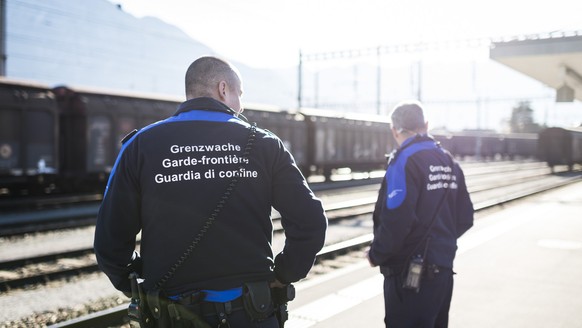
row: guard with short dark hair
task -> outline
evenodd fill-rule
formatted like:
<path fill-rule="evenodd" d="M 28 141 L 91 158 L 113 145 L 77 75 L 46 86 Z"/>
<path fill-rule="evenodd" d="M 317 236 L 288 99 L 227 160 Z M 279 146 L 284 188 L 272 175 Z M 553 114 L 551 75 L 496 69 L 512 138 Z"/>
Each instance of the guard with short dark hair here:
<path fill-rule="evenodd" d="M 461 168 L 450 153 L 442 148 L 427 132 L 428 127 L 421 104 L 415 101 L 399 103 L 392 112 L 392 133 L 399 146 L 389 157 L 387 171 L 381 187 L 373 216 L 374 226 L 374 238 L 367 255 L 371 266 L 379 266 L 384 277 L 385 323 L 387 327 L 447 327 L 449 310 L 453 287 L 453 262 L 457 247 L 457 239 L 473 225 L 473 208 Z"/>
<path fill-rule="evenodd" d="M 116 288 L 132 295 L 129 316 L 143 326 L 202 327 L 280 327 L 286 317 L 286 302 L 294 297 L 292 284 L 306 276 L 324 242 L 327 220 L 321 203 L 313 194 L 290 153 L 276 135 L 245 121 L 241 114 L 242 81 L 235 67 L 220 58 L 208 56 L 197 59 L 190 66 L 186 74 L 186 101 L 181 104 L 173 116 L 148 126 L 126 138 L 111 173 L 97 220 L 94 245 L 97 262 Z M 272 248 L 273 226 L 270 215 L 273 207 L 280 213 L 286 239 L 283 251 L 274 256 Z M 136 237 L 141 232 L 140 254 L 135 253 Z"/>

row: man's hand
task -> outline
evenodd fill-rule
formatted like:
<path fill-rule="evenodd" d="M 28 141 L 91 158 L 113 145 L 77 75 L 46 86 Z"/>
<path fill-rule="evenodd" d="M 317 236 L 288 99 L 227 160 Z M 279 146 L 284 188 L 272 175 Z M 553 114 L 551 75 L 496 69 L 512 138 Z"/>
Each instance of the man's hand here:
<path fill-rule="evenodd" d="M 272 288 L 284 288 L 286 285 L 277 280 L 276 280 L 272 282 L 270 282 L 269 286 Z"/>
<path fill-rule="evenodd" d="M 373 263 L 370 257 L 370 253 L 369 255 L 370 250 L 368 249 L 366 252 L 366 256 L 371 267 L 376 267 L 377 265 Z"/>

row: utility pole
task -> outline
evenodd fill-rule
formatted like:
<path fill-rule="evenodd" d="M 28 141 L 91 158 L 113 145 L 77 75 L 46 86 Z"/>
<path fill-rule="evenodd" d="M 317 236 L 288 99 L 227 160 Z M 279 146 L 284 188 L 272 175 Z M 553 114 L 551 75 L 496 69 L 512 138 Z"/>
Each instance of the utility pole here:
<path fill-rule="evenodd" d="M 302 106 L 302 53 L 300 49 L 299 54 L 298 74 L 298 94 L 297 98 L 298 102 L 298 108 L 300 109 Z"/>
<path fill-rule="evenodd" d="M 381 48 L 382 47 L 378 46 L 377 51 L 377 92 L 376 107 L 376 111 L 379 116 L 381 113 Z"/>
<path fill-rule="evenodd" d="M 417 99 L 418 101 L 422 101 L 422 60 L 421 58 L 418 62 L 418 76 L 417 95 Z"/>
<path fill-rule="evenodd" d="M 318 108 L 319 106 L 319 73 L 317 70 L 314 75 L 314 103 L 313 107 Z"/>
<path fill-rule="evenodd" d="M 7 60 L 6 51 L 6 0 L 0 0 L 0 76 L 6 76 L 6 58 Z"/>

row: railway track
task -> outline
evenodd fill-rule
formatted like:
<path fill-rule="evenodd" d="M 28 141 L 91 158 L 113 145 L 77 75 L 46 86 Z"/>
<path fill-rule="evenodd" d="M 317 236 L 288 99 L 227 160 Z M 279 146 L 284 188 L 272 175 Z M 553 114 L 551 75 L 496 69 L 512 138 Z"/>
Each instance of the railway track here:
<path fill-rule="evenodd" d="M 5 236 L 20 235 L 28 233 L 70 228 L 91 225 L 95 223 L 95 219 L 102 197 L 100 194 L 88 194 L 84 195 L 74 195 L 43 197 L 36 197 L 28 199 L 4 200 L 0 201 L 0 208 L 4 214 L 0 217 L 0 237 Z"/>
<path fill-rule="evenodd" d="M 0 200 L 0 209 L 4 213 L 0 217 L 0 237 L 62 229 L 66 229 L 94 225 L 102 198 L 102 194 L 84 194 L 80 195 L 63 195 L 43 197 L 35 197 L 10 200 L 6 199 Z M 312 189 L 317 192 L 343 188 L 378 184 L 382 178 L 364 179 L 317 183 L 311 184 Z"/>
<path fill-rule="evenodd" d="M 94 259 L 93 252 L 93 248 L 89 246 L 85 248 L 30 257 L 16 259 L 8 261 L 0 262 L 0 291 L 5 291 L 17 288 L 24 288 L 31 285 L 40 284 L 52 281 L 56 279 L 62 279 L 85 273 L 99 272 L 99 269 Z M 326 208 L 326 212 L 330 221 L 348 219 L 358 215 L 370 213 L 369 208 L 372 204 L 369 199 L 364 199 L 332 205 Z M 280 217 L 273 219 L 275 233 L 282 233 L 283 229 L 280 223 Z"/>
<path fill-rule="evenodd" d="M 0 209 L 4 213 L 0 217 L 0 237 L 55 230 L 95 225 L 95 220 L 102 198 L 102 194 L 81 194 L 79 195 L 62 195 L 43 197 L 35 197 L 15 199 L 0 199 Z M 490 174 L 505 174 L 507 178 L 500 176 L 507 184 L 516 183 L 524 179 L 551 172 L 545 163 L 539 162 L 527 162 L 516 166 L 514 162 L 496 162 L 486 166 L 480 162 L 463 164 L 467 167 L 467 175 L 480 181 L 473 183 L 484 188 L 491 188 L 486 184 L 491 182 Z M 341 181 L 318 183 L 312 183 L 311 186 L 314 192 L 328 192 L 334 189 L 341 190 L 348 188 L 369 187 L 376 188 L 382 179 L 381 175 L 364 179 L 348 180 L 349 175 L 343 175 L 343 182 L 341 175 L 337 177 Z M 273 218 L 278 221 L 279 214 L 275 212 Z"/>
<path fill-rule="evenodd" d="M 94 260 L 92 246 L 67 251 L 21 258 L 0 262 L 0 292 L 16 288 L 22 288 L 30 285 L 39 284 L 85 273 L 98 272 L 99 270 Z M 535 165 L 528 165 L 532 170 L 521 169 L 515 172 L 513 166 L 509 172 L 498 173 L 496 181 L 487 184 L 481 178 L 478 172 L 472 173 L 468 178 L 472 198 L 478 211 L 560 186 L 571 181 L 575 181 L 579 177 L 575 174 L 571 178 L 547 174 L 548 168 L 542 169 Z M 362 184 L 358 186 L 339 189 L 330 192 L 323 196 L 324 207 L 331 224 L 372 213 L 377 196 L 378 185 L 371 185 Z M 279 213 L 273 212 L 273 222 L 275 233 L 283 232 L 280 222 Z M 333 252 L 327 251 L 322 254 L 323 258 L 332 257 Z M 488 172 L 478 167 L 478 171 Z M 333 249 L 339 249 L 337 245 Z"/>
<path fill-rule="evenodd" d="M 466 168 L 468 183 L 470 188 L 474 186 L 471 192 L 476 211 L 481 211 L 514 200 L 580 180 L 581 176 L 576 172 L 567 174 L 555 175 L 548 174 L 535 165 L 531 165 L 531 170 L 522 168 L 517 170 L 512 169 L 513 173 L 504 173 L 497 169 L 487 169 L 477 166 L 473 168 Z M 21 259 L 0 263 L 0 272 L 11 272 L 26 271 L 25 267 L 53 267 L 53 269 L 42 273 L 0 281 L 0 289 L 5 290 L 62 278 L 81 273 L 98 271 L 92 256 L 92 248 L 85 249 L 51 255 L 45 255 L 34 258 Z M 327 195 L 326 210 L 330 219 L 330 226 L 340 220 L 344 220 L 372 212 L 378 190 L 377 186 L 370 186 L 362 185 L 332 192 Z M 317 263 L 322 263 L 343 254 L 366 247 L 371 241 L 371 233 L 325 246 L 318 255 Z M 94 314 L 89 317 L 62 323 L 62 327 L 81 327 L 111 325 L 110 321 L 115 321 L 119 325 L 126 312 L 126 304 L 117 308 Z M 488 187 L 476 187 L 486 185 L 485 180 L 481 180 L 481 176 L 485 176 L 495 174 L 496 180 L 502 179 L 502 183 L 490 183 Z M 352 197 L 355 193 L 362 195 L 357 198 Z"/>

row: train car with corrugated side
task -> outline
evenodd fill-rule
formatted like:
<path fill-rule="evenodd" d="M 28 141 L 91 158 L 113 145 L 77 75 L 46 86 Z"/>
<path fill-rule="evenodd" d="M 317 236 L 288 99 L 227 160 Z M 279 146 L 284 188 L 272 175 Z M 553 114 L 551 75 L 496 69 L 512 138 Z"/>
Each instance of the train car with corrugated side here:
<path fill-rule="evenodd" d="M 442 146 L 458 158 L 466 158 L 470 157 L 478 159 L 484 159 L 488 160 L 497 159 L 512 159 L 538 158 L 537 142 L 538 136 L 534 133 L 505 133 L 501 134 L 488 131 L 461 131 L 459 132 L 437 132 L 433 133 L 434 138 L 441 143 Z"/>
<path fill-rule="evenodd" d="M 545 160 L 552 169 L 557 165 L 567 165 L 571 171 L 575 164 L 582 164 L 582 127 L 574 128 L 551 127 L 540 131 L 538 138 L 538 149 L 541 160 Z"/>
<path fill-rule="evenodd" d="M 490 159 L 503 152 L 503 145 L 502 141 L 498 135 L 487 133 L 477 132 L 461 131 L 461 132 L 438 134 L 433 134 L 434 138 L 441 143 L 441 145 L 455 156 L 459 158 L 463 158 Z"/>
<path fill-rule="evenodd" d="M 503 134 L 502 136 L 504 143 L 505 147 L 503 157 L 511 160 L 524 159 L 535 159 L 539 158 L 538 149 L 538 135 L 535 133 L 510 133 L 508 134 Z"/>
<path fill-rule="evenodd" d="M 301 112 L 306 116 L 309 132 L 309 139 L 310 151 L 308 160 L 311 165 L 311 172 L 322 174 L 328 180 L 334 169 L 348 168 L 354 171 L 368 171 L 384 169 L 386 164 L 386 154 L 392 151 L 396 145 L 391 133 L 389 121 L 383 117 L 369 116 L 358 114 L 347 115 L 312 109 L 302 109 Z"/>
<path fill-rule="evenodd" d="M 245 104 L 245 108 L 243 114 L 249 122 L 256 122 L 258 127 L 266 129 L 272 132 L 280 138 L 287 149 L 292 153 L 297 165 L 304 174 L 308 174 L 310 166 L 308 162 L 309 145 L 308 144 L 308 129 L 305 120 L 305 116 L 297 111 L 286 110 L 273 106 L 268 106 L 260 104 Z"/>
<path fill-rule="evenodd" d="M 49 87 L 36 83 L 5 79 L 0 79 L 0 195 L 15 193 L 22 195 L 49 192 L 55 188 L 59 165 L 58 122 L 60 116 L 59 109 L 54 100 L 54 96 Z"/>
<path fill-rule="evenodd" d="M 63 140 L 62 165 L 70 177 L 82 174 L 85 178 L 83 185 L 88 186 L 87 181 L 104 181 L 110 172 L 121 146 L 120 140 L 134 129 L 139 129 L 157 121 L 162 120 L 174 114 L 184 98 L 178 97 L 144 94 L 93 89 L 70 88 L 62 86 L 53 90 L 61 110 L 67 113 L 67 120 L 61 122 L 61 136 L 66 136 Z M 248 104 L 243 114 L 252 122 L 256 122 L 259 127 L 268 129 L 278 135 L 288 148 L 295 150 L 296 159 L 300 167 L 305 163 L 307 135 L 302 116 L 283 111 L 275 107 L 256 104 Z"/>
<path fill-rule="evenodd" d="M 70 191 L 89 191 L 102 189 L 108 177 L 121 146 L 120 140 L 134 129 L 138 129 L 169 116 L 175 112 L 179 102 L 177 98 L 154 97 L 133 93 L 123 93 L 97 89 L 70 88 L 65 86 L 59 86 L 52 89 L 61 112 L 60 127 L 60 173 L 69 183 L 62 186 Z"/>

